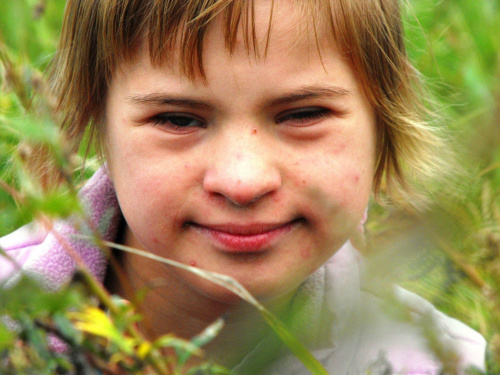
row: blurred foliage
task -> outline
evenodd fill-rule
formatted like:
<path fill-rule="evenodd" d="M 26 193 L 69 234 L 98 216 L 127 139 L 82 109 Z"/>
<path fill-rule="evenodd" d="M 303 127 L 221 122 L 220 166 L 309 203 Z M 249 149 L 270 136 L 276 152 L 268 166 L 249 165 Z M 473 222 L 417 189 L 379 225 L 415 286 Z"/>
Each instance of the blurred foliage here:
<path fill-rule="evenodd" d="M 455 1 L 420 0 L 410 2 L 405 23 L 409 56 L 424 76 L 428 86 L 434 94 L 434 99 L 443 109 L 444 125 L 450 133 L 450 146 L 455 147 L 457 160 L 457 176 L 450 186 L 439 187 L 432 206 L 427 212 L 415 215 L 396 210 L 372 207 L 370 220 L 367 226 L 371 237 L 371 251 L 378 254 L 385 252 L 382 256 L 400 284 L 428 299 L 442 311 L 468 324 L 485 336 L 488 342 L 488 373 L 500 374 L 500 40 L 500 2 L 493 0 L 463 0 Z"/>
<path fill-rule="evenodd" d="M 31 152 L 31 147 L 18 147 L 19 143 L 25 135 L 24 131 L 29 128 L 40 136 L 50 138 L 52 131 L 44 132 L 51 126 L 41 127 L 29 127 L 28 121 L 34 121 L 34 119 L 26 119 L 25 106 L 36 91 L 44 90 L 40 87 L 42 72 L 45 70 L 56 47 L 61 26 L 63 9 L 65 1 L 24 0 L 15 2 L 7 1 L 0 2 L 0 43 L 2 51 L 14 66 L 9 67 L 4 63 L 0 64 L 0 72 L 5 79 L 1 82 L 0 101 L 0 178 L 9 185 L 13 183 L 13 169 L 16 162 L 16 157 L 21 159 Z M 5 235 L 29 220 L 31 216 L 17 213 L 14 197 L 4 189 L 0 189 L 0 233 Z M 19 81 L 15 87 L 11 87 L 9 82 L 13 79 L 7 74 L 14 74 Z M 17 88 L 23 92 L 12 93 Z"/>
<path fill-rule="evenodd" d="M 500 375 L 500 64 L 500 2 L 496 0 L 408 0 L 405 22 L 409 54 L 443 109 L 444 125 L 451 133 L 450 144 L 457 149 L 458 175 L 451 188 L 437 190 L 434 205 L 419 215 L 373 205 L 367 226 L 370 242 L 369 251 L 383 255 L 386 263 L 399 283 L 425 297 L 446 313 L 468 324 L 485 336 L 489 342 L 488 373 Z M 66 152 L 63 140 L 55 129 L 50 99 L 42 75 L 56 46 L 65 0 L 0 1 L 0 69 L 2 89 L 0 93 L 0 235 L 6 234 L 35 217 L 64 216 L 79 210 L 74 187 L 82 176 L 71 173 L 82 160 Z M 143 364 L 154 373 L 156 366 L 170 366 L 176 359 L 162 365 L 157 363 L 160 347 L 167 347 L 197 353 L 192 344 L 168 335 L 155 343 L 148 342 L 129 331 L 136 316 L 132 308 L 121 306 L 119 302 L 106 300 L 115 315 L 103 316 L 97 307 L 104 302 L 87 298 L 90 280 L 76 282 L 77 287 L 52 296 L 36 293 L 38 286 L 25 280 L 14 289 L 0 293 L 0 315 L 9 315 L 15 330 L 8 330 L 0 323 L 0 354 L 9 346 L 9 374 L 32 373 L 49 374 L 76 368 L 85 370 L 88 366 L 110 366 L 109 373 L 115 372 L 114 364 L 119 363 L 132 373 Z M 34 182 L 27 176 L 38 167 L 26 163 L 32 153 L 41 151 L 55 157 L 55 167 L 66 184 L 45 196 L 40 187 L 51 183 L 43 180 Z M 73 348 L 86 348 L 87 356 L 53 356 L 45 338 L 56 336 Z M 31 296 L 40 295 L 26 310 L 26 290 L 32 290 Z M 84 177 L 92 173 L 96 166 L 90 165 Z"/>
<path fill-rule="evenodd" d="M 0 351 L 1 373 L 6 375 L 33 374 L 41 375 L 64 374 L 155 374 L 227 374 L 226 370 L 217 366 L 205 363 L 191 368 L 186 365 L 187 360 L 194 356 L 202 356 L 199 343 L 194 340 L 191 342 L 180 339 L 171 334 L 164 335 L 152 342 L 143 338 L 135 327 L 139 318 L 131 304 L 117 298 L 109 298 L 97 283 L 84 270 L 75 275 L 72 283 L 56 293 L 46 293 L 37 282 L 24 276 L 13 288 L 0 290 L 0 315 L 2 319 L 0 326 Z M 209 342 L 224 324 L 220 319 L 195 338 L 202 343 Z M 106 311 L 99 305 L 104 304 Z M 100 300 L 94 297 L 100 295 Z"/>

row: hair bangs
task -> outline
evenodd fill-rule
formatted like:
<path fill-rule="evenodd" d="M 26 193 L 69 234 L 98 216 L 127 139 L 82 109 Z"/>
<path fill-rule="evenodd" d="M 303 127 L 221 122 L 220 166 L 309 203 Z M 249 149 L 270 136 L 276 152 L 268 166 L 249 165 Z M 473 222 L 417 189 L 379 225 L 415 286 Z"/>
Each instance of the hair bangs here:
<path fill-rule="evenodd" d="M 176 60 L 181 73 L 192 79 L 205 76 L 203 65 L 203 47 L 208 29 L 219 15 L 222 20 L 221 26 L 226 47 L 231 54 L 242 39 L 244 48 L 251 54 L 258 58 L 265 57 L 272 37 L 272 20 L 281 0 L 270 0 L 270 10 L 267 31 L 263 40 L 259 40 L 256 31 L 254 1 L 240 0 L 211 0 L 197 1 L 175 0 L 153 0 L 140 2 L 135 0 L 127 0 L 118 5 L 114 4 L 109 7 L 122 7 L 120 11 L 115 10 L 111 12 L 115 16 L 113 20 L 104 22 L 110 32 L 104 34 L 106 42 L 102 46 L 108 51 L 105 55 L 109 56 L 105 64 L 112 73 L 119 62 L 132 59 L 141 44 L 145 42 L 152 63 L 156 66 L 174 63 L 172 51 L 177 51 Z M 332 11 L 333 2 L 329 1 L 306 2 L 295 0 L 296 16 L 300 22 L 294 23 L 291 29 L 298 44 L 303 38 L 313 39 L 320 54 L 327 38 L 330 46 L 335 46 L 337 42 L 337 23 L 331 18 L 336 12 Z M 106 10 L 100 14 L 107 14 Z"/>
<path fill-rule="evenodd" d="M 222 25 L 225 44 L 229 51 L 233 52 L 238 42 L 238 34 L 242 33 L 245 48 L 257 56 L 261 55 L 257 40 L 254 13 L 254 1 L 235 0 L 175 1 L 167 1 L 155 0 L 150 15 L 147 20 L 147 30 L 141 30 L 148 47 L 151 60 L 154 65 L 171 64 L 172 51 L 178 51 L 178 59 L 177 63 L 181 73 L 192 79 L 199 77 L 205 78 L 203 63 L 203 47 L 208 29 L 216 17 L 221 16 L 223 21 Z M 269 25 L 269 36 L 271 24 L 272 13 L 271 11 Z M 271 0 L 273 5 L 275 0 Z"/>

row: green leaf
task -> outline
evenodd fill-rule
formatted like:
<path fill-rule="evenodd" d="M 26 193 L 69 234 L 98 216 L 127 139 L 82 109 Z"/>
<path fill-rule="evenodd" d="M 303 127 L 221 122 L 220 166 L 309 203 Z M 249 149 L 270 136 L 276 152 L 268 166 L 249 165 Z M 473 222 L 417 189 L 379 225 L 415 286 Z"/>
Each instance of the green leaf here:
<path fill-rule="evenodd" d="M 191 339 L 191 343 L 193 348 L 200 348 L 212 341 L 220 332 L 223 328 L 225 324 L 225 318 L 221 317 L 211 324 L 200 333 Z M 193 354 L 200 355 L 199 349 L 194 351 L 188 348 L 179 347 L 177 351 L 178 357 L 178 363 L 182 366 Z"/>
<path fill-rule="evenodd" d="M 329 375 L 326 370 L 310 352 L 288 329 L 283 323 L 267 310 L 261 311 L 268 324 L 272 327 L 274 331 L 304 365 L 313 375 Z"/>
<path fill-rule="evenodd" d="M 1 323 L 0 324 L 0 352 L 6 350 L 14 344 L 15 338 L 15 334 Z"/>
<path fill-rule="evenodd" d="M 81 212 L 81 206 L 76 196 L 71 192 L 63 188 L 44 195 L 37 194 L 27 195 L 24 203 L 20 210 L 21 214 L 34 216 L 42 214 L 51 218 L 66 218 L 76 213 Z"/>

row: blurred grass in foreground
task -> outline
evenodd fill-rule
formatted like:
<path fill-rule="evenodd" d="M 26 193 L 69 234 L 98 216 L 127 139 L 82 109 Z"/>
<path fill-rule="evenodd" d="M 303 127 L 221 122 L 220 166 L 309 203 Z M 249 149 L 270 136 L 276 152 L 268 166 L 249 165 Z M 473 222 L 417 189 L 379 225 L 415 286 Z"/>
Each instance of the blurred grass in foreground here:
<path fill-rule="evenodd" d="M 417 216 L 395 210 L 383 210 L 376 206 L 372 208 L 368 229 L 372 240 L 371 245 L 374 252 L 387 250 L 388 268 L 393 268 L 396 280 L 403 286 L 420 294 L 446 313 L 468 324 L 483 334 L 489 343 L 488 363 L 489 373 L 500 374 L 500 37 L 500 2 L 471 0 L 449 1 L 421 0 L 411 2 L 412 11 L 408 11 L 406 25 L 409 54 L 444 108 L 445 123 L 453 138 L 449 145 L 455 148 L 458 160 L 457 175 L 451 190 L 437 188 L 433 206 L 424 214 Z"/>

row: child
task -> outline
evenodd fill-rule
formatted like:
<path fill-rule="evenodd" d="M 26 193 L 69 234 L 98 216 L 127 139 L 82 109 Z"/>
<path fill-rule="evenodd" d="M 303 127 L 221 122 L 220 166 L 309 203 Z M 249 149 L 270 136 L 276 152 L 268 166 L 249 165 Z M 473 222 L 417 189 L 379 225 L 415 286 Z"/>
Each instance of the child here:
<path fill-rule="evenodd" d="M 370 196 L 384 183 L 394 199 L 417 200 L 407 175 L 430 178 L 438 161 L 432 148 L 440 139 L 423 120 L 425 109 L 416 92 L 417 76 L 406 57 L 397 0 L 317 0 L 313 1 L 271 0 L 126 0 L 120 1 L 68 0 L 60 45 L 52 67 L 52 78 L 67 132 L 77 145 L 90 126 L 106 163 L 80 192 L 94 223 L 108 239 L 187 264 L 232 276 L 279 316 L 293 310 L 290 326 L 332 374 L 364 373 L 383 356 L 386 373 L 439 374 L 440 366 L 416 327 L 384 313 L 382 300 L 362 288 L 360 280 L 360 258 L 348 239 L 357 237 Z M 58 288 L 68 280 L 75 266 L 56 237 L 64 236 L 108 289 L 126 299 L 153 281 L 162 280 L 162 286 L 151 289 L 144 302 L 142 331 L 152 339 L 170 331 L 189 339 L 223 314 L 230 313 L 225 329 L 206 349 L 209 359 L 233 369 L 233 373 L 307 373 L 290 354 L 267 350 L 277 342 L 257 312 L 229 291 L 189 273 L 127 253 L 116 254 L 131 289 L 124 286 L 107 266 L 100 251 L 85 241 L 70 237 L 75 230 L 69 223 L 58 223 L 50 234 L 27 226 L 1 240 L 0 245 L 30 273 L 42 277 L 48 288 Z M 417 296 L 399 289 L 398 294 L 415 316 L 431 316 L 444 343 L 458 352 L 462 372 L 468 366 L 483 367 L 485 342 L 475 331 L 443 315 Z M 11 283 L 17 276 L 7 261 L 1 267 L 1 279 Z M 249 365 L 259 362 L 261 368 L 249 370 Z"/>

